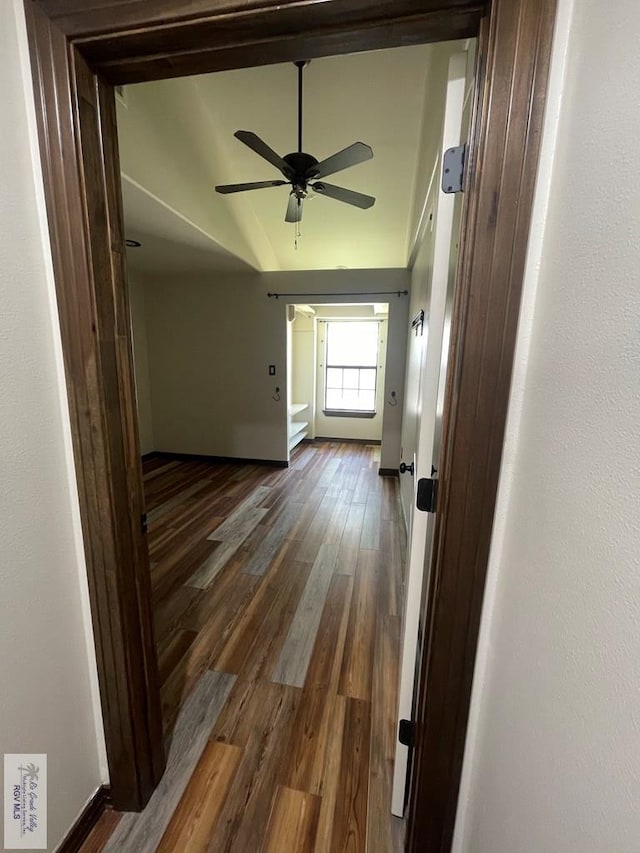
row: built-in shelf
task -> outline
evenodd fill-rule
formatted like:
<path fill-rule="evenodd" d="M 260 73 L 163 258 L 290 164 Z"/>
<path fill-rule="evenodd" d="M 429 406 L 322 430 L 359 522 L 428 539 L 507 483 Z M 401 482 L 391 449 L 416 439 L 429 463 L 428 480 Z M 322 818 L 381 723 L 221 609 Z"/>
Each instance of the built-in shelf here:
<path fill-rule="evenodd" d="M 309 421 L 294 420 L 300 413 L 310 408 L 309 403 L 290 403 L 288 410 L 288 447 L 290 451 L 300 443 L 308 434 Z"/>
<path fill-rule="evenodd" d="M 289 416 L 292 417 L 308 408 L 310 404 L 306 403 L 292 403 L 289 407 Z"/>
<path fill-rule="evenodd" d="M 307 435 L 306 429 L 304 429 L 296 433 L 289 438 L 288 446 L 290 451 L 300 443 Z"/>
<path fill-rule="evenodd" d="M 299 421 L 291 421 L 289 427 L 289 438 L 291 439 L 301 431 L 306 429 L 308 426 L 308 422 Z"/>

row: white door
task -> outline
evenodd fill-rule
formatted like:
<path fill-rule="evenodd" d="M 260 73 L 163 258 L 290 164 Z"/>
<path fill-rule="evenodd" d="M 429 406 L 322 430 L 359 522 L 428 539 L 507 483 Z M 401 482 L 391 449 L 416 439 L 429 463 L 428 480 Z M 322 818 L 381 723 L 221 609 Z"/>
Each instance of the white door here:
<path fill-rule="evenodd" d="M 442 409 L 448 354 L 449 334 L 460 226 L 461 196 L 443 193 L 440 189 L 441 166 L 436 175 L 437 182 L 432 250 L 431 284 L 424 319 L 424 329 L 421 343 L 413 345 L 415 366 L 410 364 L 406 379 L 411 380 L 416 398 L 415 411 L 407 414 L 416 421 L 414 426 L 409 425 L 417 434 L 413 481 L 409 483 L 409 472 L 401 475 L 405 480 L 401 487 L 405 507 L 408 494 L 413 498 L 407 520 L 409 533 L 398 711 L 398 719 L 412 720 L 422 594 L 431 558 L 434 515 L 415 510 L 415 492 L 418 479 L 432 477 L 432 464 L 437 470 L 439 461 Z M 473 58 L 465 51 L 450 56 L 441 152 L 461 144 L 468 126 L 468 68 Z M 394 770 L 392 812 L 401 817 L 404 811 L 409 754 L 409 749 L 397 740 Z M 418 365 L 419 375 L 411 378 L 410 373 Z"/>

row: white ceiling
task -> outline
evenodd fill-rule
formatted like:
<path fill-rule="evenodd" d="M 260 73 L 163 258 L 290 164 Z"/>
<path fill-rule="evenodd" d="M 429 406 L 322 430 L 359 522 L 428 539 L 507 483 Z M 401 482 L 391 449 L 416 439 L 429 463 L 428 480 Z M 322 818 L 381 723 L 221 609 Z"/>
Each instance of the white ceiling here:
<path fill-rule="evenodd" d="M 216 222 L 228 212 L 250 245 L 267 247 L 256 255 L 262 270 L 405 267 L 407 263 L 410 224 L 431 46 L 423 45 L 312 60 L 305 70 L 303 149 L 320 160 L 359 140 L 372 146 L 374 159 L 327 178 L 329 182 L 377 197 L 375 206 L 368 210 L 360 210 L 328 198 L 310 195 L 306 203 L 297 252 L 294 245 L 295 226 L 284 222 L 288 186 L 214 198 L 212 183 L 234 183 L 281 178 L 279 172 L 232 136 L 238 128 L 255 132 L 282 156 L 297 149 L 297 68 L 291 63 L 223 72 L 191 78 L 204 112 L 189 128 L 168 96 L 187 81 L 166 81 L 138 86 L 129 110 L 144 108 L 144 97 L 163 97 L 159 87 L 167 86 L 165 117 L 167 135 L 185 134 L 184 150 L 194 150 L 194 134 L 207 159 L 208 174 L 203 167 L 200 187 L 193 187 L 193 195 L 211 187 L 212 223 L 187 237 L 189 212 L 167 207 L 152 212 L 153 198 L 135 185 L 136 173 L 124 195 L 127 236 L 144 235 L 147 253 L 137 249 L 137 263 L 166 270 L 189 262 L 199 268 L 233 268 L 233 260 L 220 234 L 216 240 Z M 185 244 L 200 254 L 189 261 L 178 246 Z M 119 123 L 122 149 L 127 150 L 126 127 Z M 156 119 L 153 133 L 163 132 Z M 129 147 L 141 150 L 138 138 Z M 155 185 L 156 203 L 163 194 Z"/>
<path fill-rule="evenodd" d="M 127 176 L 122 175 L 122 189 L 126 238 L 140 242 L 141 246 L 127 249 L 127 264 L 132 270 L 151 274 L 205 274 L 215 272 L 246 272 L 253 268 L 224 248 L 205 231 L 173 209 Z"/>

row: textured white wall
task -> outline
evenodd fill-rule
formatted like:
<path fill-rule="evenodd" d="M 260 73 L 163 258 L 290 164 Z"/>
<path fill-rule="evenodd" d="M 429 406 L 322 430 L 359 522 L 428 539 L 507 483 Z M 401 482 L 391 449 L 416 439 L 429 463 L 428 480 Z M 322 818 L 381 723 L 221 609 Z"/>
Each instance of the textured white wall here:
<path fill-rule="evenodd" d="M 145 307 L 145 281 L 140 275 L 129 272 L 128 277 L 134 360 L 140 451 L 142 456 L 155 450 L 152 409 Z"/>
<path fill-rule="evenodd" d="M 35 119 L 22 2 L 0 3 L 0 31 L 2 127 L 0 135 L 0 444 L 0 590 L 0 752 L 45 752 L 48 756 L 48 824 L 49 850 L 54 848 L 106 776 L 93 647 L 61 354 L 45 221 L 40 169 L 36 149 Z"/>
<path fill-rule="evenodd" d="M 640 289 L 637 282 L 640 247 L 640 113 L 638 109 L 640 8 L 636 0 L 580 1 L 561 0 L 546 132 L 499 497 L 454 849 L 460 853 L 636 853 L 640 848 L 640 528 L 638 517 L 640 437 Z M 561 100 L 563 66 L 567 45 L 565 82 Z M 557 144 L 551 173 L 554 136 L 557 124 Z"/>
<path fill-rule="evenodd" d="M 295 273 L 273 273 L 192 280 L 158 279 L 145 286 L 147 326 L 156 450 L 272 460 L 287 459 L 286 370 L 286 299 L 267 299 L 267 291 L 324 292 L 335 293 L 335 297 L 304 299 L 315 302 L 340 302 L 340 291 L 362 291 L 363 297 L 348 297 L 351 302 L 372 302 L 367 291 L 404 290 L 410 285 L 407 270 L 333 270 Z M 408 298 L 393 296 L 390 300 L 385 400 L 390 400 L 390 392 L 395 389 L 399 405 L 392 407 L 385 404 L 381 467 L 398 467 Z M 268 364 L 276 364 L 277 377 L 268 376 Z M 275 386 L 280 387 L 280 401 L 273 400 Z"/>

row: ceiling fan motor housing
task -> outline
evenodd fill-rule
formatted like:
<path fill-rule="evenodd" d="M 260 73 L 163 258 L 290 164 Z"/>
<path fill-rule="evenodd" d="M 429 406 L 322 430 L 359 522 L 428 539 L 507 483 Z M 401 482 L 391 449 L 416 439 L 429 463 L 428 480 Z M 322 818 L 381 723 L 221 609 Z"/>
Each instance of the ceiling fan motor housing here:
<path fill-rule="evenodd" d="M 290 175 L 287 175 L 291 181 L 295 191 L 306 194 L 308 181 L 312 179 L 318 173 L 315 168 L 318 164 L 318 160 L 313 156 L 303 152 L 293 152 L 284 156 L 283 159 L 290 168 Z"/>

